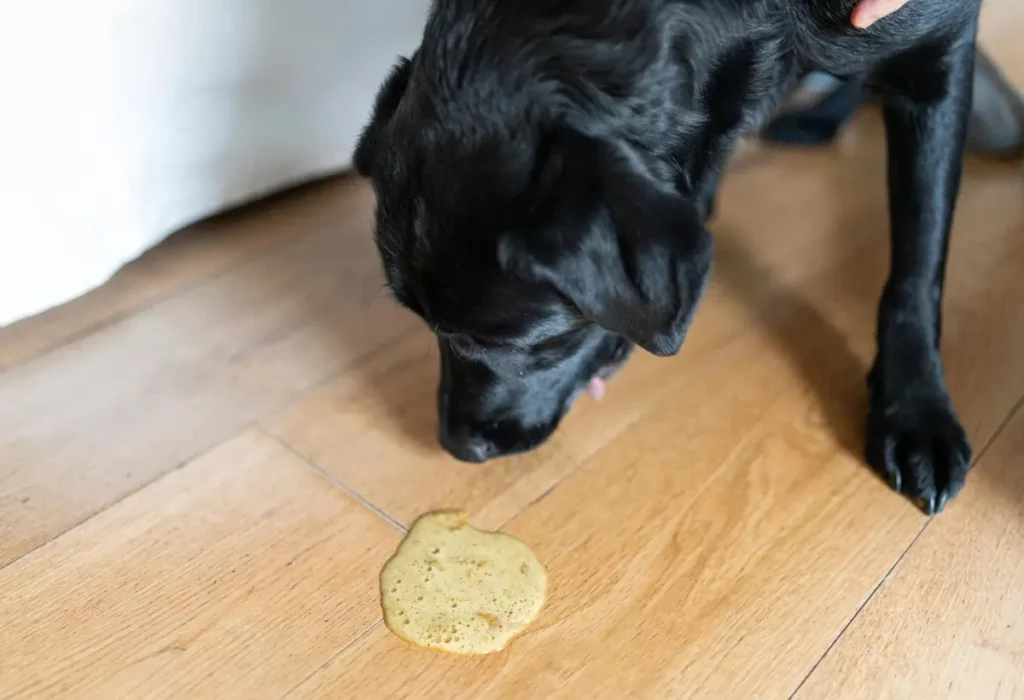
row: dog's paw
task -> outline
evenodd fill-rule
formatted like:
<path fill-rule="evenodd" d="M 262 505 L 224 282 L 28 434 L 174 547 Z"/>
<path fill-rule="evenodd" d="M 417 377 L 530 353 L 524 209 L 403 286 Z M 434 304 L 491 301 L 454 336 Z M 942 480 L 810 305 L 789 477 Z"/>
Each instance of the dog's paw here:
<path fill-rule="evenodd" d="M 867 443 L 867 461 L 893 488 L 917 503 L 926 514 L 931 515 L 940 511 L 963 487 L 970 466 L 971 449 L 964 430 L 955 415 L 948 399 L 944 398 L 912 399 L 874 405 L 869 416 Z"/>

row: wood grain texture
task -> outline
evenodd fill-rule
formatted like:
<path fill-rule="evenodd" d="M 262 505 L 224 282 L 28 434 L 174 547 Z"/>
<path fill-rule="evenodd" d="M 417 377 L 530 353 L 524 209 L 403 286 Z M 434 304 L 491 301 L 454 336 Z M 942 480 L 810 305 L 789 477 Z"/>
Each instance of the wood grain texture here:
<path fill-rule="evenodd" d="M 889 493 L 834 441 L 813 394 L 785 352 L 760 333 L 719 354 L 682 393 L 667 401 L 505 528 L 531 545 L 550 570 L 550 601 L 538 624 L 501 656 L 480 661 L 449 660 L 411 650 L 381 628 L 364 638 L 296 691 L 297 697 L 335 697 L 343 687 L 387 697 L 751 697 L 779 697 L 792 690 L 863 599 L 920 530 L 924 519 Z M 830 362 L 837 392 L 850 401 L 855 385 L 844 379 L 842 363 Z M 393 669 L 383 681 L 369 673 L 374 668 Z M 808 335 L 809 351 L 818 340 Z"/>
<path fill-rule="evenodd" d="M 713 230 L 718 246 L 714 280 L 681 355 L 669 360 L 638 354 L 600 402 L 582 398 L 549 444 L 533 454 L 485 465 L 462 465 L 442 455 L 435 440 L 436 348 L 421 324 L 386 298 L 369 230 L 372 196 L 365 184 L 342 181 L 205 225 L 206 234 L 176 238 L 102 290 L 73 305 L 0 331 L 0 685 L 0 697 L 366 698 L 725 698 L 1024 697 L 1022 450 L 1024 446 L 1024 171 L 1020 165 L 968 160 L 950 257 L 943 352 L 952 394 L 976 449 L 985 453 L 960 497 L 930 522 L 863 467 L 864 375 L 873 355 L 876 312 L 888 255 L 883 135 L 877 113 L 866 109 L 830 148 L 805 151 L 761 148 L 726 180 Z M 538 622 L 499 656 L 458 660 L 408 648 L 380 626 L 376 575 L 407 524 L 426 509 L 465 506 L 479 527 L 501 527 L 526 541 L 548 567 L 552 594 Z M 1024 4 L 989 0 L 982 39 L 1015 81 L 1024 85 Z"/>
<path fill-rule="evenodd" d="M 819 235 L 837 245 L 781 236 L 783 252 L 745 233 L 769 218 L 747 208 L 716 224 L 719 258 L 712 297 L 693 341 L 706 331 L 714 351 L 668 361 L 644 359 L 649 408 L 616 437 L 575 457 L 583 463 L 545 497 L 529 506 L 505 528 L 532 545 L 552 572 L 551 602 L 537 625 L 500 658 L 471 661 L 446 659 L 410 649 L 378 627 L 294 691 L 297 697 L 336 697 L 341 691 L 396 697 L 789 697 L 922 530 L 926 521 L 867 472 L 861 461 L 865 373 L 874 351 L 873 332 L 878 292 L 885 277 L 886 249 L 885 223 L 866 213 Z M 957 404 L 976 446 L 985 447 L 1024 392 L 1024 320 L 1019 300 L 1024 293 L 1024 206 L 1016 169 L 971 161 L 968 167 L 948 281 L 946 361 Z M 442 474 L 425 464 L 407 472 L 398 466 L 380 483 L 341 462 L 341 444 L 359 443 L 360 431 L 327 432 L 339 440 L 305 441 L 305 433 L 283 432 L 300 449 L 319 446 L 309 454 L 387 510 L 413 513 L 429 498 L 441 501 L 459 491 L 432 489 Z M 807 205 L 788 207 L 772 200 L 772 230 L 799 230 Z M 567 426 L 556 442 L 565 453 L 575 430 L 596 441 L 584 420 Z M 397 479 L 416 497 L 387 503 L 384 484 Z M 861 189 L 855 200 L 884 211 L 884 190 Z M 755 175 L 744 172 L 729 179 L 726 198 Z M 307 425 L 333 412 L 322 405 L 299 420 Z M 796 269 L 793 259 L 814 259 L 817 276 Z M 614 412 L 620 405 L 614 400 L 586 410 Z M 772 173 L 788 182 L 790 173 L 773 160 Z M 870 135 L 878 124 L 869 119 L 858 127 Z"/>
<path fill-rule="evenodd" d="M 608 400 L 598 403 L 582 397 L 551 441 L 535 453 L 483 466 L 455 464 L 440 451 L 435 436 L 438 363 L 435 341 L 425 329 L 278 414 L 261 421 L 265 428 L 394 518 L 408 525 L 422 512 L 439 507 L 466 507 L 488 526 L 498 526 L 561 480 L 566 474 L 644 416 L 661 399 L 679 388 L 692 372 L 702 372 L 702 362 L 764 320 L 799 313 L 804 305 L 792 297 L 786 286 L 826 276 L 864 249 L 884 239 L 884 189 L 857 187 L 862 169 L 881 163 L 876 142 L 871 149 L 853 149 L 845 158 L 829 153 L 776 152 L 771 167 L 743 169 L 727 181 L 722 197 L 724 214 L 715 227 L 719 250 L 716 275 L 680 356 L 669 362 L 637 353 L 624 372 L 610 384 Z M 728 203 L 753 198 L 770 186 L 782 171 L 793 189 L 772 201 L 778 215 L 764 218 L 744 207 L 729 208 Z M 850 235 L 851 230 L 879 228 L 875 237 Z M 823 203 L 809 210 L 799 193 Z M 749 269 L 752 258 L 772 273 Z M 864 128 L 870 132 L 878 127 L 869 118 Z"/>
<path fill-rule="evenodd" d="M 509 500 L 510 493 L 519 493 L 529 502 L 567 473 L 574 466 L 554 442 L 533 453 L 485 466 L 457 463 L 439 449 L 435 435 L 436 417 L 433 398 L 436 394 L 435 341 L 420 332 L 380 354 L 327 389 L 317 393 L 268 423 L 269 429 L 307 459 L 320 466 L 350 489 L 407 527 L 422 513 L 439 508 L 465 508 L 477 514 L 485 507 L 490 513 L 482 525 L 497 528 L 526 504 Z"/>
<path fill-rule="evenodd" d="M 913 547 L 801 689 L 797 699 L 882 698 L 1024 698 L 1024 467 L 1024 412 L 1019 410 L 972 472 L 972 488 L 952 504 L 945 515 L 930 523 Z"/>
<path fill-rule="evenodd" d="M 331 485 L 272 438 L 250 431 L 155 483 L 54 542 L 0 571 L 0 696 L 7 698 L 278 698 L 365 631 L 378 618 L 378 573 L 400 538 L 400 532 Z"/>
<path fill-rule="evenodd" d="M 109 326 L 0 374 L 0 564 L 14 559 L 137 488 L 242 430 L 245 426 L 414 327 L 408 314 L 398 309 L 382 291 L 382 277 L 365 227 L 373 201 L 365 187 L 341 189 L 329 200 L 313 205 L 329 208 L 331 215 L 297 212 L 293 239 L 222 275 L 214 277 Z M 282 225 L 273 215 L 270 224 Z"/>

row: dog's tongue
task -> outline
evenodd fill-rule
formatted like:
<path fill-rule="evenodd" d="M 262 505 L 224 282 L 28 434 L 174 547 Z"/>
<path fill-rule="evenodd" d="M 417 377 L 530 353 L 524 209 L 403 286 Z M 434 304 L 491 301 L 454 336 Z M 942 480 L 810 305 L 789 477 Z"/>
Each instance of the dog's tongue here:
<path fill-rule="evenodd" d="M 595 376 L 589 382 L 587 388 L 588 393 L 596 400 L 600 400 L 604 395 L 606 387 L 605 379 Z"/>

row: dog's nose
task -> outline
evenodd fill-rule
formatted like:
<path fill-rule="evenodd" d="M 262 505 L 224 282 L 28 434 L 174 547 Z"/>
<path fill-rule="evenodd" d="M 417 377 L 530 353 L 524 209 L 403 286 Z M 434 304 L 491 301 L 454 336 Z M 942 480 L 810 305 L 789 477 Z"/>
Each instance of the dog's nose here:
<path fill-rule="evenodd" d="M 441 433 L 440 442 L 447 452 L 460 461 L 471 463 L 482 463 L 495 456 L 496 448 L 491 442 L 483 438 L 475 436 L 456 437 Z"/>

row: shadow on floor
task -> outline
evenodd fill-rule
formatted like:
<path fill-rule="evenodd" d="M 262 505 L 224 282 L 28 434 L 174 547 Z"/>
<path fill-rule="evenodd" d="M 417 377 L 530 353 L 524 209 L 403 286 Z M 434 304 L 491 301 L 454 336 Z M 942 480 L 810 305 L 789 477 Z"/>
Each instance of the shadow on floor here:
<path fill-rule="evenodd" d="M 853 352 L 845 335 L 810 301 L 799 292 L 774 279 L 771 271 L 762 265 L 726 231 L 717 231 L 716 279 L 751 309 L 753 318 L 790 357 L 815 395 L 828 426 L 838 442 L 844 449 L 860 458 L 863 453 L 864 434 L 867 402 L 864 378 L 867 370 L 860 358 Z"/>

